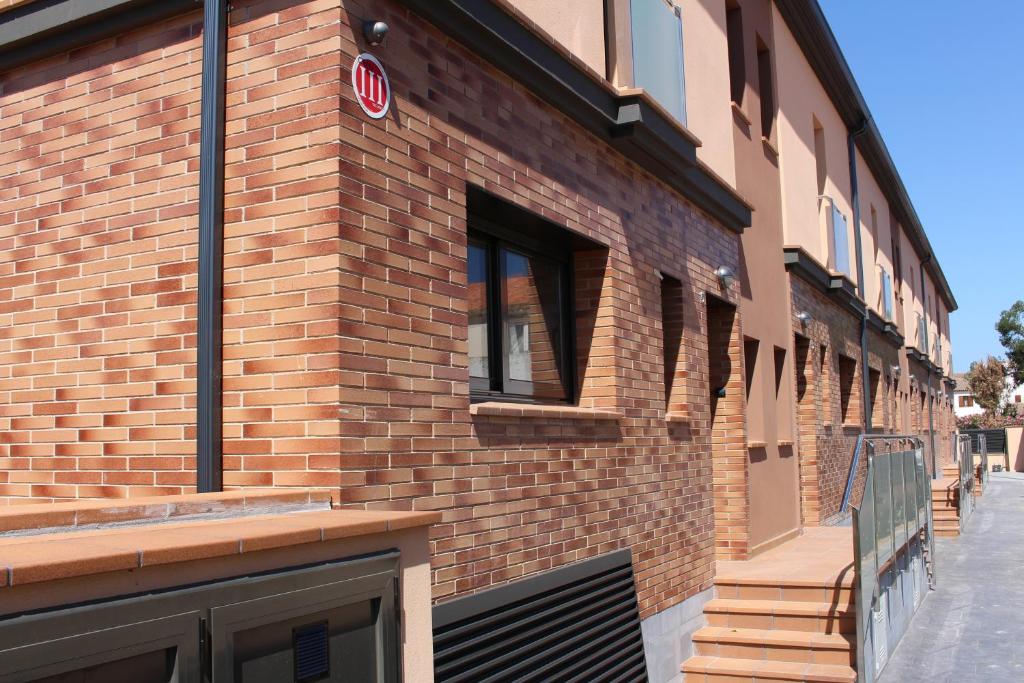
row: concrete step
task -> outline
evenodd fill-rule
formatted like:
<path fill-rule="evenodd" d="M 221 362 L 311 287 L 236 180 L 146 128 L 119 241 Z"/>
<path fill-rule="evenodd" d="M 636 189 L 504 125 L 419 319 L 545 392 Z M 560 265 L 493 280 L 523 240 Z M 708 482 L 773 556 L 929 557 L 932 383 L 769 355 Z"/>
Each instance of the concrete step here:
<path fill-rule="evenodd" d="M 686 683 L 711 683 L 717 681 L 728 681 L 732 683 L 760 683 L 764 681 L 785 681 L 827 683 L 855 683 L 856 673 L 852 667 L 841 665 L 815 664 L 704 656 L 695 656 L 686 661 L 682 667 Z"/>
<path fill-rule="evenodd" d="M 934 532 L 937 537 L 956 537 L 960 535 L 960 531 L 959 522 L 955 522 L 951 523 L 947 522 L 935 522 Z"/>
<path fill-rule="evenodd" d="M 693 636 L 696 655 L 743 659 L 794 662 L 812 664 L 853 665 L 855 656 L 854 640 L 855 634 L 830 634 L 811 632 L 770 629 L 736 628 L 708 626 L 697 630 Z"/>
<path fill-rule="evenodd" d="M 941 471 L 944 478 L 958 479 L 959 473 L 959 465 L 955 464 L 952 464 L 943 465 Z"/>
<path fill-rule="evenodd" d="M 771 629 L 828 634 L 845 633 L 853 634 L 856 630 L 855 615 L 852 605 L 841 607 L 827 603 L 774 600 L 757 600 L 716 598 L 706 603 L 704 609 L 709 625 L 723 627 L 757 629 Z"/>

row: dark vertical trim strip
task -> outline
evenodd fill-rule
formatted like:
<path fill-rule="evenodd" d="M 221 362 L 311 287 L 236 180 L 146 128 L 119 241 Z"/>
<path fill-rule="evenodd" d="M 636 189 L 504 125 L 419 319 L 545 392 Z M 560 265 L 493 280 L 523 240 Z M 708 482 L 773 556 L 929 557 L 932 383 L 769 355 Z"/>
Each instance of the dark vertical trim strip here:
<path fill-rule="evenodd" d="M 929 444 L 931 451 L 932 479 L 939 479 L 936 467 L 937 459 L 936 460 L 933 403 L 933 398 L 931 394 L 932 386 L 932 365 L 930 361 L 931 347 L 928 337 L 928 310 L 929 302 L 927 295 L 925 272 L 925 267 L 931 259 L 931 254 L 921 264 L 920 275 L 923 315 L 924 327 L 923 325 L 925 353 L 923 355 L 923 364 L 927 373 L 927 388 L 926 397 L 928 408 L 928 418 Z"/>
<path fill-rule="evenodd" d="M 227 0 L 205 0 L 203 21 L 199 217 L 199 247 L 197 371 L 197 489 L 200 493 L 222 490 L 222 333 L 224 186 L 224 161 Z"/>
<path fill-rule="evenodd" d="M 868 345 L 869 341 L 868 330 L 870 307 L 867 302 L 863 248 L 860 221 L 860 206 L 856 154 L 856 139 L 867 131 L 869 121 L 865 119 L 857 130 L 850 130 L 848 134 L 848 147 L 849 169 L 851 187 L 852 221 L 854 228 L 856 265 L 858 278 L 857 286 L 859 298 L 865 303 L 860 326 L 861 365 L 862 375 L 862 405 L 865 433 L 870 434 L 873 428 L 872 401 L 872 389 L 870 385 L 869 356 Z"/>

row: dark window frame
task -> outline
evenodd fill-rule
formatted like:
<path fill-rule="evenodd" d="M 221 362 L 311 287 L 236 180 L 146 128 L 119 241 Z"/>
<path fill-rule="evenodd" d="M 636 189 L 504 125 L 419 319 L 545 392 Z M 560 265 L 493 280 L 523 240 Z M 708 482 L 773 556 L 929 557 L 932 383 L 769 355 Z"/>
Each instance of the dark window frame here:
<path fill-rule="evenodd" d="M 470 377 L 470 402 L 494 401 L 546 404 L 572 404 L 575 400 L 577 354 L 575 329 L 573 273 L 575 269 L 570 235 L 565 229 L 489 196 L 485 216 L 471 210 L 468 216 L 468 243 L 486 248 L 487 258 L 487 326 L 488 378 Z M 511 379 L 504 347 L 507 333 L 502 306 L 502 295 L 506 280 L 503 249 L 545 261 L 558 267 L 560 343 L 557 351 L 565 399 L 537 399 L 529 390 L 531 382 Z"/>

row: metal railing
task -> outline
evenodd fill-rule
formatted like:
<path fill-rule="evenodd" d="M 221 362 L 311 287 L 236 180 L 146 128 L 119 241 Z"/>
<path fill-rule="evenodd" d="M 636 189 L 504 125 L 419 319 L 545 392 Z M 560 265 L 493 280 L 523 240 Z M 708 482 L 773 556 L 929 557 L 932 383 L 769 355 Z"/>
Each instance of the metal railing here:
<path fill-rule="evenodd" d="M 874 683 L 887 662 L 890 654 L 907 630 L 910 620 L 930 587 L 934 587 L 934 543 L 931 496 L 931 481 L 926 470 L 923 441 L 915 436 L 881 436 L 863 435 L 857 444 L 867 456 L 867 470 L 863 492 L 858 502 L 852 505 L 856 586 L 857 670 L 860 683 Z"/>
<path fill-rule="evenodd" d="M 979 441 L 980 467 L 980 480 L 983 493 L 988 483 L 989 475 L 988 454 L 987 437 L 983 433 L 978 436 Z"/>
<path fill-rule="evenodd" d="M 971 436 L 967 434 L 957 434 L 956 439 L 957 448 L 954 452 L 954 460 L 958 467 L 958 504 L 959 528 L 962 533 L 967 522 L 974 510 L 974 494 L 975 468 L 973 462 L 973 454 L 971 446 Z"/>

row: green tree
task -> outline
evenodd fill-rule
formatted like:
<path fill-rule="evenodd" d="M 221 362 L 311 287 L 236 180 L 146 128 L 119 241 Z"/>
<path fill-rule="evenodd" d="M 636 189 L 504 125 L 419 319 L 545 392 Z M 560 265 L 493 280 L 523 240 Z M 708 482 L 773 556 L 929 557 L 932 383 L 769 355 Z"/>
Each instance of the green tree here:
<path fill-rule="evenodd" d="M 990 356 L 983 361 L 976 361 L 972 363 L 966 377 L 967 382 L 977 404 L 988 413 L 995 413 L 1002 405 L 1007 394 L 1006 379 L 1008 372 L 1006 365 L 997 358 Z"/>
<path fill-rule="evenodd" d="M 1007 310 L 1002 312 L 996 326 L 1000 341 L 1005 350 L 1009 365 L 1009 371 L 1016 387 L 1024 383 L 1024 301 L 1019 300 Z"/>

